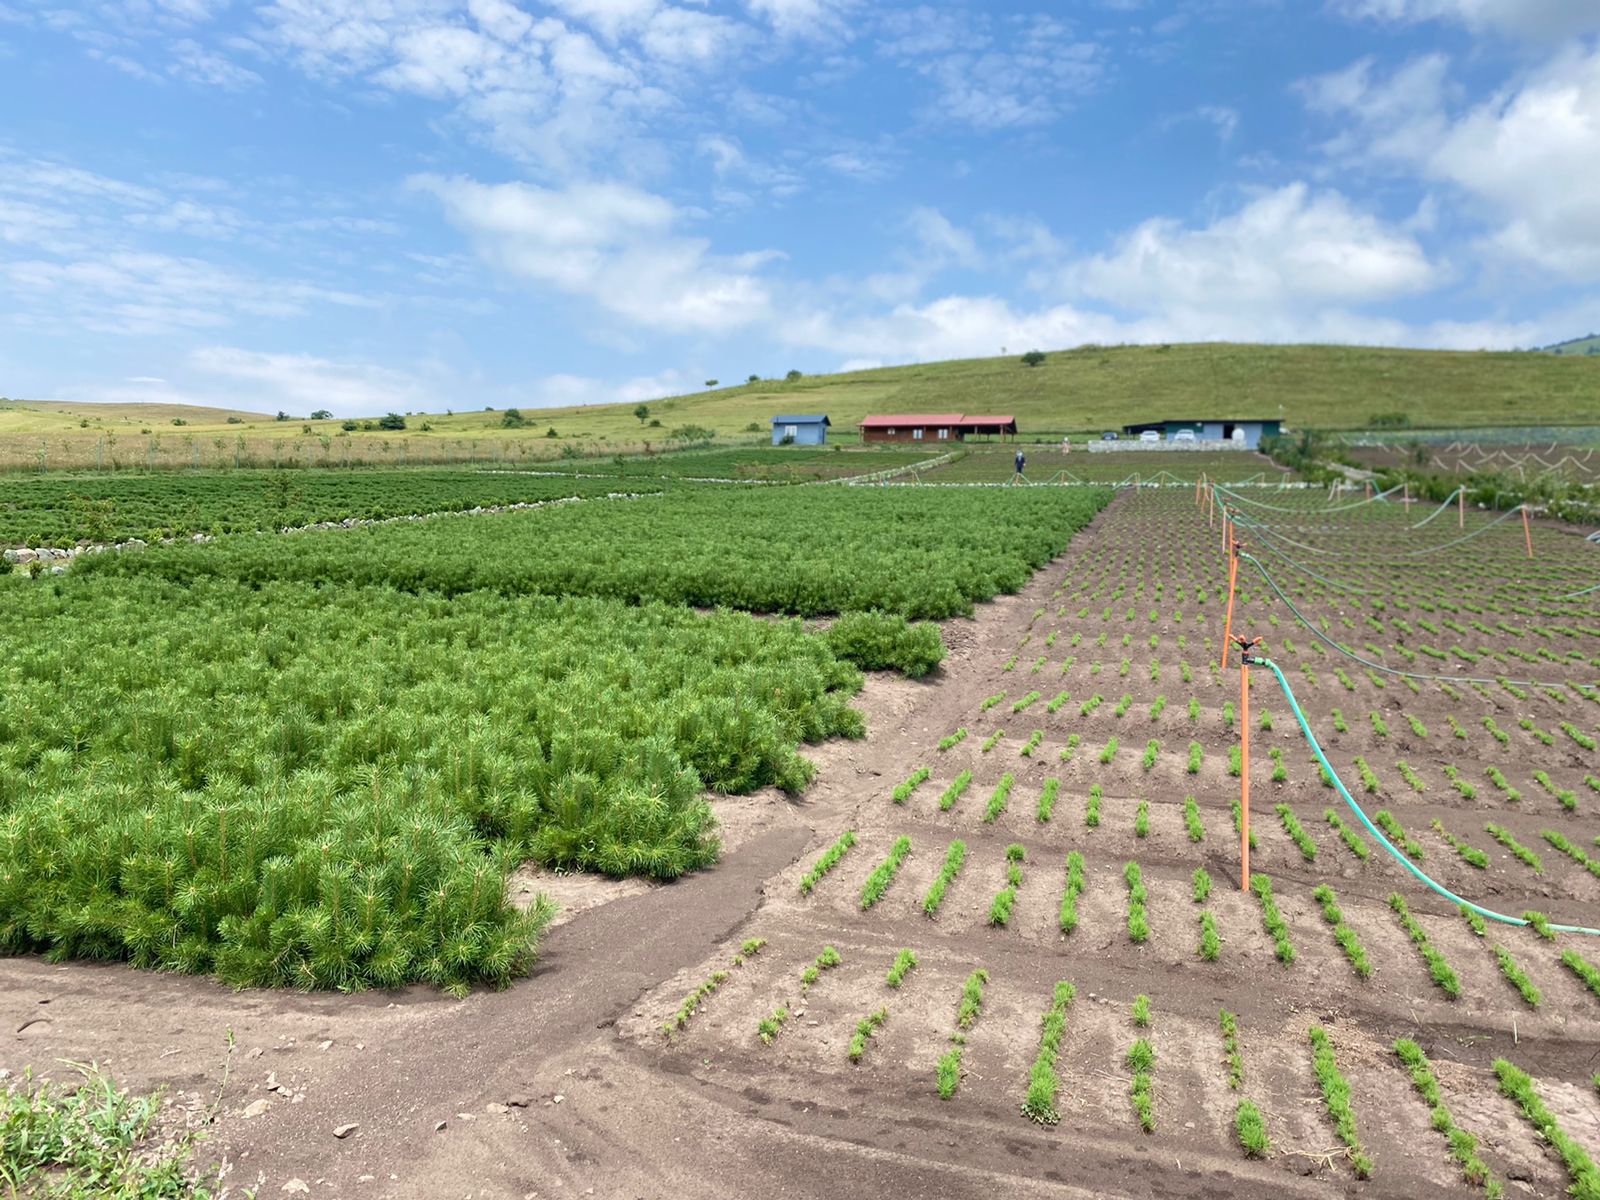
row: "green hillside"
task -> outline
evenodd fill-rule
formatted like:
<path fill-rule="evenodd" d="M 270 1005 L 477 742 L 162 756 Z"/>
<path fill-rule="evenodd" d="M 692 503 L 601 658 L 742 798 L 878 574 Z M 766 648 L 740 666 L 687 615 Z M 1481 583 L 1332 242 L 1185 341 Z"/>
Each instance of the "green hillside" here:
<path fill-rule="evenodd" d="M 522 408 L 523 424 L 507 426 L 503 412 L 485 410 L 463 394 L 454 413 L 415 415 L 404 432 L 342 428 L 339 421 L 281 423 L 259 415 L 193 409 L 183 429 L 173 430 L 172 410 L 149 408 L 146 432 L 210 445 L 216 434 L 274 446 L 287 439 L 382 443 L 392 457 L 406 444 L 415 451 L 407 461 L 435 461 L 440 442 L 474 449 L 466 456 L 480 461 L 501 439 L 518 441 L 517 457 L 552 457 L 572 441 L 593 452 L 661 445 L 685 426 L 712 430 L 722 437 L 764 437 L 777 413 L 822 412 L 832 417 L 834 441 L 854 440 L 856 422 L 871 413 L 952 411 L 1014 414 L 1025 436 L 1091 432 L 1162 417 L 1283 418 L 1289 425 L 1358 430 L 1385 416 L 1403 413 L 1411 429 L 1600 424 L 1600 355 L 1434 351 L 1319 345 L 1190 344 L 1166 346 L 1085 347 L 1048 353 L 1042 365 L 1025 367 L 1017 356 L 939 362 L 753 383 L 650 401 L 645 419 L 635 417 L 635 402 L 549 409 Z M 40 433 L 52 434 L 52 461 L 96 444 L 103 431 L 137 429 L 137 406 L 43 405 L 23 401 L 0 405 L 0 461 L 12 439 L 19 464 L 32 464 Z"/>
<path fill-rule="evenodd" d="M 1584 337 L 1571 339 L 1542 348 L 1543 352 L 1560 356 L 1572 355 L 1577 356 L 1587 355 L 1591 356 L 1600 355 L 1600 335 L 1592 333 Z"/>

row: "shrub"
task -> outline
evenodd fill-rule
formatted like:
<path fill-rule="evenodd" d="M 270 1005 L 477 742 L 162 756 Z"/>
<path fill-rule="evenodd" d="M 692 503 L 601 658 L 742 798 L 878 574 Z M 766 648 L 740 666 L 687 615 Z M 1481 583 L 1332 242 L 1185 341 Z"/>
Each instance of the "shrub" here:
<path fill-rule="evenodd" d="M 935 669 L 944 660 L 946 649 L 937 626 L 927 622 L 909 622 L 901 615 L 874 611 L 846 613 L 837 619 L 826 634 L 826 641 L 836 655 L 866 670 L 898 670 L 912 678 L 920 678 Z"/>

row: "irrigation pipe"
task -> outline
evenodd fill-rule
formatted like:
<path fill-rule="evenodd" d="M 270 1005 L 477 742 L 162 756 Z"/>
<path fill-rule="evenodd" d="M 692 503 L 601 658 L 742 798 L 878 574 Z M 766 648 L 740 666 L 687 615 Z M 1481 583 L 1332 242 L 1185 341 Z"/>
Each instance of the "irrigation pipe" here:
<path fill-rule="evenodd" d="M 1338 792 L 1365 828 L 1394 859 L 1426 887 L 1456 905 L 1467 909 L 1486 919 L 1513 926 L 1529 926 L 1527 919 L 1497 912 L 1457 895 L 1430 877 L 1394 846 L 1372 822 L 1329 762 L 1298 704 L 1293 692 L 1279 667 L 1270 659 L 1248 655 L 1245 663 L 1266 667 L 1273 673 L 1290 706 L 1302 732 L 1323 769 L 1332 779 Z M 1600 929 L 1571 925 L 1550 923 L 1549 928 L 1558 932 L 1600 936 Z"/>
<path fill-rule="evenodd" d="M 1403 486 L 1397 485 L 1389 490 L 1368 498 L 1342 505 L 1311 510 L 1302 507 L 1276 505 L 1242 496 L 1235 497 L 1242 501 L 1272 510 L 1298 513 L 1304 515 L 1316 515 L 1364 507 L 1382 499 Z M 1230 485 L 1213 484 L 1219 492 L 1231 495 Z"/>
<path fill-rule="evenodd" d="M 1414 530 L 1421 528 L 1430 523 L 1449 507 L 1463 492 L 1464 488 L 1458 487 L 1440 506 L 1437 510 L 1421 521 L 1407 527 Z"/>
<path fill-rule="evenodd" d="M 1518 679 L 1506 677 L 1478 677 L 1406 672 L 1363 657 L 1330 638 L 1309 620 L 1279 586 L 1261 562 L 1252 555 L 1241 551 L 1238 558 L 1254 565 L 1274 594 L 1287 605 L 1294 617 L 1314 636 L 1335 650 L 1365 667 L 1398 677 L 1418 680 L 1489 684 L 1509 684 L 1533 687 L 1546 687 L 1557 686 L 1549 681 Z M 1599 683 L 1584 686 L 1600 686 Z"/>

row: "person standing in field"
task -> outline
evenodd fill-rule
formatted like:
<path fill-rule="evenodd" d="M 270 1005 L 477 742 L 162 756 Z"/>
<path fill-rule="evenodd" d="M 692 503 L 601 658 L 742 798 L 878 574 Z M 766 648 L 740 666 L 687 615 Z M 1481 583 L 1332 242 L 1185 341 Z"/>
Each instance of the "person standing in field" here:
<path fill-rule="evenodd" d="M 1022 451 L 1018 450 L 1015 455 L 1015 473 L 1022 476 L 1025 464 L 1025 457 Z"/>

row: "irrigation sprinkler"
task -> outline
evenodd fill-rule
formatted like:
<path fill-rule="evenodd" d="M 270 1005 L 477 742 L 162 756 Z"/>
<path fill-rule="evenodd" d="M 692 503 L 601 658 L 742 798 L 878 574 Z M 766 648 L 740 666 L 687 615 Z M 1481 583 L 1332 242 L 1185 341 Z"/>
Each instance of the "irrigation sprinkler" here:
<path fill-rule="evenodd" d="M 1241 747 L 1241 786 L 1240 855 L 1241 867 L 1240 890 L 1247 892 L 1249 888 L 1249 837 L 1249 669 L 1251 664 L 1263 662 L 1251 651 L 1262 644 L 1262 639 L 1237 635 L 1232 639 L 1240 648 L 1241 690 L 1240 717 Z"/>

